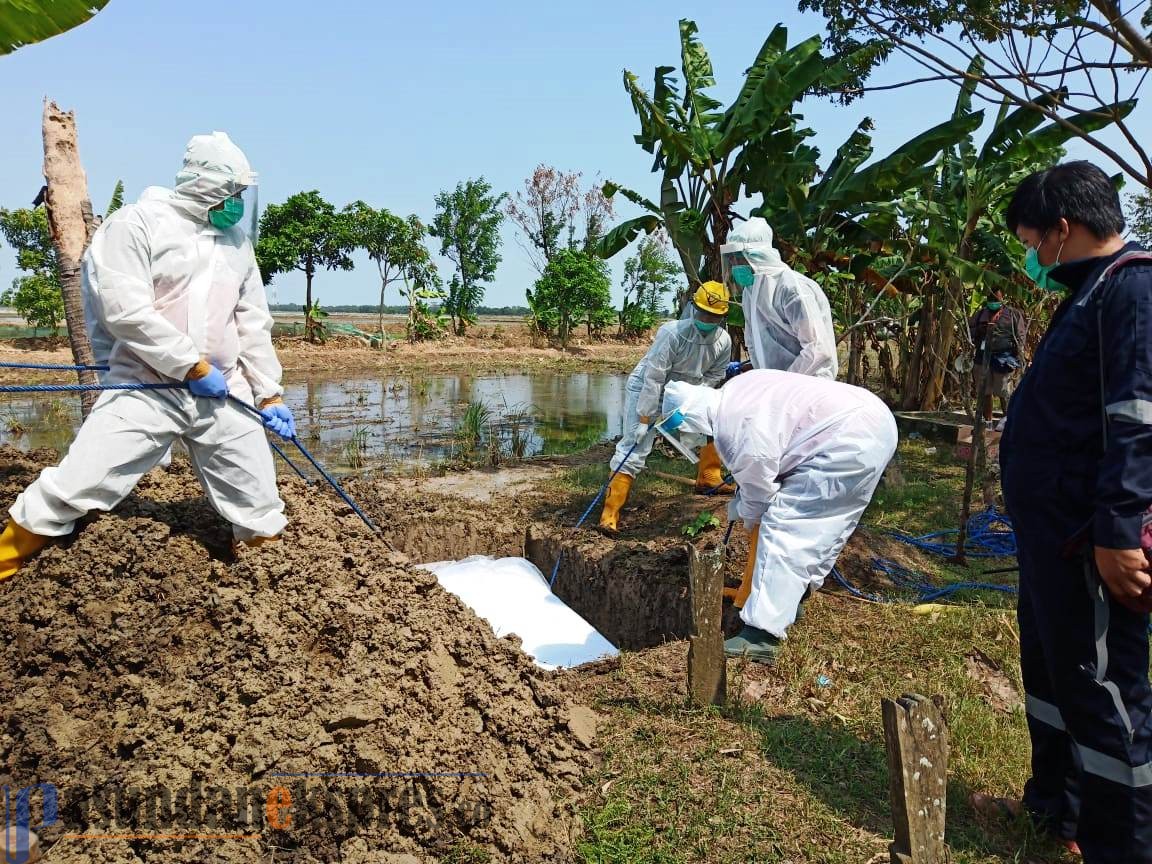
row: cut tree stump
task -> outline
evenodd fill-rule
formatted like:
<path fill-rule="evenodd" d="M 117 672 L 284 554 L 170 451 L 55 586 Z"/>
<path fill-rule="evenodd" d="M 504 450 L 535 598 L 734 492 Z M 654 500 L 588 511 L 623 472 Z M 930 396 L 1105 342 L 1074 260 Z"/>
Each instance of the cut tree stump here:
<path fill-rule="evenodd" d="M 722 628 L 724 573 L 724 547 L 720 546 L 702 551 L 693 545 L 689 547 L 689 573 L 692 631 L 689 640 L 688 663 L 688 693 L 690 703 L 701 706 L 724 704 L 726 697 L 726 662 L 723 649 L 724 639 Z"/>
<path fill-rule="evenodd" d="M 949 734 L 940 710 L 933 700 L 914 694 L 905 694 L 897 700 L 882 699 L 883 722 L 888 756 L 890 796 L 896 838 L 890 847 L 891 864 L 943 864 L 949 860 L 945 842 L 945 827 Z"/>
<path fill-rule="evenodd" d="M 63 111 L 52 101 L 45 99 L 42 124 L 44 151 L 44 175 L 47 182 L 45 204 L 51 233 L 57 253 L 65 315 L 74 363 L 85 366 L 93 364 L 93 355 L 86 328 L 81 289 L 81 261 L 96 226 L 89 197 L 86 176 L 79 157 L 75 119 L 72 112 Z M 99 395 L 94 392 L 82 392 L 81 399 L 83 416 L 87 417 Z M 99 380 L 93 370 L 78 371 L 80 384 L 95 385 Z"/>

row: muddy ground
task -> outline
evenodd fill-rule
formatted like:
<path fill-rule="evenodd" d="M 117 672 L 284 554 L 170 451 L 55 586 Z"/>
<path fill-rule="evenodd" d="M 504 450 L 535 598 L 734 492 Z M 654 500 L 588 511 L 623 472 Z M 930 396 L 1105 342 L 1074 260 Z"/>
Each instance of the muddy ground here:
<path fill-rule="evenodd" d="M 575 339 L 565 351 L 533 337 L 523 325 L 494 325 L 474 327 L 466 337 L 449 337 L 433 342 L 411 344 L 398 337 L 383 348 L 373 348 L 352 337 L 335 337 L 322 345 L 313 345 L 298 337 L 277 337 L 274 341 L 288 381 L 323 373 L 390 374 L 517 371 L 524 373 L 548 371 L 629 372 L 647 350 L 648 344 L 608 339 L 602 341 Z M 70 348 L 60 340 L 0 340 L 0 363 L 72 364 Z M 0 369 L 0 383 L 69 382 L 69 373 Z"/>
<path fill-rule="evenodd" d="M 690 631 L 687 567 L 689 541 L 681 530 L 703 513 L 714 513 L 721 526 L 726 521 L 727 497 L 694 495 L 692 480 L 666 475 L 662 490 L 638 483 L 621 514 L 621 531 L 611 538 L 596 529 L 601 506 L 594 507 L 582 528 L 573 528 L 588 506 L 592 496 L 576 495 L 561 480 L 566 471 L 583 466 L 607 466 L 613 445 L 601 444 L 575 455 L 532 460 L 497 470 L 477 470 L 421 480 L 367 479 L 349 481 L 348 487 L 397 548 L 418 559 L 459 558 L 472 554 L 527 556 L 549 579 L 555 574 L 554 591 L 618 647 L 636 651 L 685 638 Z M 880 532 L 862 528 L 854 534 L 839 557 L 838 568 L 854 586 L 868 592 L 893 593 L 897 587 L 872 564 L 879 557 L 922 573 L 930 563 L 922 553 Z M 740 584 L 747 554 L 747 536 L 738 524 L 730 535 L 726 552 L 726 583 L 733 588 Z M 723 625 L 730 636 L 741 627 L 737 612 L 726 603 Z M 716 527 L 699 536 L 699 543 L 714 543 L 724 536 L 724 527 Z M 824 591 L 843 592 L 839 585 L 829 578 Z"/>
<path fill-rule="evenodd" d="M 637 491 L 625 509 L 619 537 L 571 527 L 587 504 L 559 480 L 573 467 L 608 461 L 604 445 L 576 456 L 417 481 L 354 479 L 346 486 L 383 530 L 375 536 L 328 489 L 280 478 L 291 524 L 280 543 L 233 554 L 227 527 L 206 504 L 187 466 L 152 473 L 116 512 L 87 518 L 73 538 L 49 548 L 0 590 L 0 649 L 9 674 L 0 684 L 8 716 L 0 738 L 0 781 L 15 789 L 51 782 L 60 790 L 62 824 L 42 831 L 53 862 L 280 861 L 410 864 L 424 860 L 569 861 L 580 831 L 574 812 L 595 778 L 597 717 L 583 706 L 597 669 L 552 675 L 538 671 L 510 640 L 502 640 L 414 563 L 475 555 L 527 555 L 549 576 L 559 556 L 555 591 L 619 647 L 669 656 L 668 676 L 683 679 L 683 638 L 688 631 L 687 546 L 678 528 L 708 509 L 723 516 L 725 500 L 680 493 Z M 0 499 L 5 507 L 55 454 L 0 451 Z M 881 588 L 869 563 L 886 538 L 859 531 L 840 563 L 862 587 Z M 728 553 L 728 584 L 738 585 L 746 549 L 743 532 L 735 531 Z M 277 808 L 282 793 L 291 799 L 291 825 Z M 729 608 L 725 627 L 740 626 Z"/>
<path fill-rule="evenodd" d="M 0 738 L 0 781 L 13 790 L 51 782 L 59 792 L 60 823 L 41 831 L 52 862 L 411 862 L 441 859 L 531 862 L 571 860 L 574 801 L 592 765 L 595 714 L 571 701 L 508 640 L 501 640 L 455 598 L 368 531 L 339 500 L 295 481 L 281 482 L 291 522 L 281 542 L 232 554 L 226 524 L 209 509 L 188 469 L 153 473 L 115 513 L 87 518 L 72 539 L 51 546 L 0 589 L 0 650 L 7 673 L 0 682 L 6 718 Z M 0 498 L 6 506 L 51 456 L 1 451 Z"/>

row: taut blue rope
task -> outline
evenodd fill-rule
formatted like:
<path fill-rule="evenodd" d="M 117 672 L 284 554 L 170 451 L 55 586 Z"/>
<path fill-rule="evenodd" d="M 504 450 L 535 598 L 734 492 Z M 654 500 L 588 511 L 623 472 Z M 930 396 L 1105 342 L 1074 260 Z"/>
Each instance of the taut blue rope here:
<path fill-rule="evenodd" d="M 113 390 L 118 391 L 134 391 L 186 389 L 186 383 L 124 383 L 122 384 L 78 384 L 0 385 L 0 393 L 84 392 Z M 378 528 L 355 503 L 337 482 L 295 437 L 289 439 L 320 474 L 371 530 L 378 532 Z M 229 396 L 228 400 L 252 413 L 263 421 L 262 412 L 256 407 L 233 396 Z M 308 480 L 303 473 L 274 442 L 269 441 L 272 449 L 282 457 L 302 479 Z M 78 367 L 62 367 L 74 370 Z M 96 367 L 99 371 L 107 367 Z"/>

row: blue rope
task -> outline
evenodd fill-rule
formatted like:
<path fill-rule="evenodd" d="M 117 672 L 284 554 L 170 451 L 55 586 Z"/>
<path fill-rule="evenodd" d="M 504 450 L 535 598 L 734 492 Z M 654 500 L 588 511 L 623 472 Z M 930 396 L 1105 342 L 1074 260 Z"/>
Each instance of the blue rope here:
<path fill-rule="evenodd" d="M 874 570 L 887 576 L 898 589 L 909 591 L 915 595 L 918 603 L 932 602 L 960 592 L 978 590 L 1017 593 L 1017 586 L 1008 584 L 979 582 L 963 582 L 940 586 L 933 585 L 923 575 L 887 559 L 873 558 L 872 565 Z M 964 552 L 973 557 L 1013 557 L 1016 553 L 1016 541 L 1009 516 L 999 513 L 993 506 L 970 517 L 967 527 L 968 537 Z M 955 552 L 955 543 L 937 542 L 938 538 L 958 535 L 958 531 L 954 529 L 915 536 L 895 531 L 887 532 L 889 536 L 927 553 L 950 558 Z M 875 602 L 893 602 L 888 598 L 856 588 L 835 566 L 830 574 L 838 584 L 854 596 Z"/>
<path fill-rule="evenodd" d="M 0 368 L 17 369 L 49 370 L 60 371 L 108 371 L 109 367 L 105 365 L 83 365 L 49 364 L 9 363 L 0 363 Z"/>
<path fill-rule="evenodd" d="M 182 383 L 124 383 L 122 384 L 66 384 L 16 385 L 0 385 L 0 393 L 32 393 L 55 392 L 90 392 L 110 390 L 159 390 L 182 389 L 186 386 Z"/>
<path fill-rule="evenodd" d="M 992 506 L 970 517 L 967 527 L 968 535 L 964 549 L 965 555 L 977 558 L 1011 557 L 1016 555 L 1016 541 L 1010 518 L 1005 514 L 1001 514 Z M 959 532 L 956 528 L 915 536 L 889 530 L 888 535 L 901 542 L 931 554 L 950 557 L 956 553 L 956 541 L 948 542 L 941 538 L 956 538 Z M 994 529 L 993 525 L 1002 525 L 1001 529 Z"/>
<path fill-rule="evenodd" d="M 79 384 L 59 385 L 55 384 L 33 385 L 0 385 L 0 393 L 78 392 L 86 392 L 112 390 L 130 391 L 183 389 L 187 386 L 183 383 L 126 383 L 89 385 Z M 289 439 L 321 475 L 374 533 L 380 531 L 335 480 L 295 437 Z M 229 400 L 254 414 L 263 421 L 262 412 L 256 407 L 233 396 L 228 396 Z M 274 442 L 269 441 L 272 447 L 293 469 L 299 476 L 307 481 L 303 473 Z"/>
<path fill-rule="evenodd" d="M 287 439 L 292 443 L 357 515 L 373 532 L 379 533 L 380 530 L 358 506 L 339 484 L 295 437 Z M 263 421 L 262 412 L 254 406 L 234 396 L 229 395 L 228 400 L 254 414 Z"/>
<path fill-rule="evenodd" d="M 617 468 L 612 471 L 608 479 L 601 487 L 594 499 L 582 515 L 574 527 L 580 528 L 589 515 L 600 501 L 612 480 L 619 472 L 638 444 L 638 442 L 633 444 L 626 455 L 619 463 Z M 563 547 L 561 547 L 549 581 L 549 589 L 553 587 L 557 577 L 559 568 L 563 558 Z"/>
<path fill-rule="evenodd" d="M 112 390 L 123 391 L 163 390 L 182 389 L 187 385 L 182 383 L 124 383 L 120 384 L 106 384 L 88 385 L 80 384 L 0 385 L 0 393 L 88 392 Z M 312 482 L 294 462 L 275 443 L 269 440 L 270 446 L 292 469 L 301 478 L 311 486 Z M 80 367 L 58 367 L 68 369 L 74 369 Z M 107 369 L 107 367 L 91 367 L 97 369 Z"/>

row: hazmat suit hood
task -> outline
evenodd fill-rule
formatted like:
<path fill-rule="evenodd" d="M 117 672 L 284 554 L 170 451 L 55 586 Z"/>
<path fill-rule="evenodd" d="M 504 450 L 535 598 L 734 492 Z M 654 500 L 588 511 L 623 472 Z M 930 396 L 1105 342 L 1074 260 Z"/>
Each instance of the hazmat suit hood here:
<path fill-rule="evenodd" d="M 738 298 L 745 317 L 745 336 L 753 366 L 758 369 L 773 369 L 826 378 L 835 379 L 838 367 L 836 340 L 830 305 L 820 286 L 806 275 L 796 272 L 785 263 L 774 246 L 772 229 L 763 218 L 753 217 L 731 232 L 726 243 L 721 246 L 721 263 L 724 281 Z M 745 262 L 751 273 L 744 272 Z"/>
<path fill-rule="evenodd" d="M 773 244 L 774 233 L 766 220 L 760 217 L 752 217 L 730 233 L 727 242 L 721 246 L 721 256 L 737 253 L 743 253 L 755 271 L 760 272 L 760 268 L 782 267 L 784 262 Z"/>
<path fill-rule="evenodd" d="M 711 387 L 690 384 L 682 381 L 673 381 L 665 387 L 661 413 L 665 417 L 679 410 L 684 419 L 675 430 L 683 437 L 685 434 L 695 436 L 712 436 L 716 414 L 721 398 L 720 391 Z"/>
<path fill-rule="evenodd" d="M 258 181 L 244 153 L 234 144 L 226 133 L 215 131 L 210 134 L 193 136 L 187 145 L 181 170 L 176 177 L 176 186 L 172 193 L 172 205 L 196 222 L 208 222 L 208 210 Z"/>
<path fill-rule="evenodd" d="M 138 203 L 143 203 L 151 201 L 168 201 L 172 199 L 173 195 L 173 190 L 167 187 L 152 185 L 144 188 L 141 193 L 138 199 Z"/>

